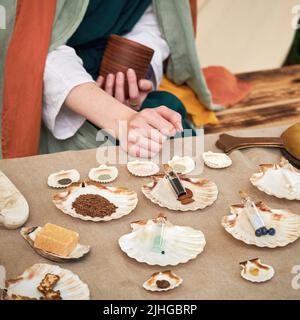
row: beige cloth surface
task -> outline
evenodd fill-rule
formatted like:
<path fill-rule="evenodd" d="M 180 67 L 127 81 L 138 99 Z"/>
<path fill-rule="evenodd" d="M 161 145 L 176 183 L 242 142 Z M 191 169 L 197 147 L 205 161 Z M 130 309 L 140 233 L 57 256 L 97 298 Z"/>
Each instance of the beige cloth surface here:
<path fill-rule="evenodd" d="M 211 207 L 194 212 L 182 213 L 162 209 L 146 199 L 140 191 L 140 187 L 148 178 L 133 178 L 124 166 L 119 166 L 120 176 L 112 184 L 132 188 L 138 192 L 139 202 L 136 210 L 129 215 L 114 221 L 102 223 L 87 222 L 73 218 L 60 212 L 52 203 L 51 198 L 57 191 L 48 188 L 46 182 L 49 174 L 62 169 L 74 168 L 78 169 L 83 179 L 87 178 L 88 170 L 96 165 L 95 150 L 72 152 L 39 156 L 22 159 L 0 161 L 0 168 L 15 184 L 28 200 L 30 208 L 30 216 L 27 226 L 43 225 L 48 222 L 56 223 L 79 232 L 82 243 L 91 245 L 91 253 L 84 260 L 71 263 L 60 263 L 61 267 L 69 269 L 79 275 L 81 279 L 89 285 L 92 299 L 284 299 L 300 299 L 300 290 L 294 290 L 291 285 L 293 275 L 291 271 L 294 265 L 300 264 L 300 240 L 283 248 L 272 249 L 249 246 L 231 237 L 221 226 L 221 218 L 228 213 L 230 204 L 239 203 L 238 189 L 242 189 L 249 193 L 255 200 L 265 200 L 268 205 L 277 208 L 287 208 L 300 214 L 299 202 L 280 199 L 266 195 L 251 185 L 249 181 L 250 175 L 257 170 L 258 164 L 278 161 L 280 153 L 276 149 L 249 149 L 241 152 L 237 150 L 231 154 L 233 165 L 229 168 L 222 170 L 205 169 L 201 176 L 208 178 L 217 183 L 219 190 L 218 199 Z M 207 243 L 203 253 L 187 263 L 172 267 L 149 266 L 130 258 L 119 249 L 118 240 L 120 236 L 131 231 L 130 222 L 141 219 L 155 217 L 158 212 L 164 212 L 173 224 L 191 226 L 204 232 Z M 37 255 L 21 237 L 18 230 L 10 230 L 0 229 L 0 263 L 6 267 L 9 278 L 15 277 L 35 263 L 54 263 Z M 253 284 L 240 277 L 239 262 L 251 258 L 260 257 L 262 261 L 273 266 L 277 272 L 271 281 L 260 284 Z M 152 293 L 144 290 L 141 285 L 153 272 L 172 269 L 184 279 L 183 283 L 179 288 L 162 294 Z M 254 135 L 277 136 L 282 132 L 283 127 L 246 131 L 238 131 L 238 135 Z M 217 150 L 214 146 L 217 136 L 210 135 L 206 137 L 205 150 Z"/>
<path fill-rule="evenodd" d="M 199 7 L 198 14 L 197 47 L 202 67 L 213 65 L 220 65 L 226 67 L 234 73 L 247 72 L 281 67 L 286 58 L 290 48 L 293 38 L 295 32 L 292 28 L 291 23 L 294 16 L 292 13 L 292 7 L 297 4 L 300 4 L 300 0 L 206 0 L 198 0 Z"/>

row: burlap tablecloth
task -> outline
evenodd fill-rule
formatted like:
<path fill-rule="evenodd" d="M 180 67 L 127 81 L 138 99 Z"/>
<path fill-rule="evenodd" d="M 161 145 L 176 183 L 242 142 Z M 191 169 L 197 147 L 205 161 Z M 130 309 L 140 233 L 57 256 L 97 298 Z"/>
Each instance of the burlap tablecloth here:
<path fill-rule="evenodd" d="M 56 223 L 79 232 L 82 244 L 91 244 L 92 251 L 85 259 L 77 262 L 60 264 L 61 267 L 69 269 L 79 275 L 81 279 L 89 285 L 92 299 L 296 299 L 300 299 L 300 290 L 293 289 L 291 283 L 294 276 L 291 272 L 293 266 L 300 263 L 300 240 L 283 248 L 272 249 L 249 246 L 235 239 L 225 231 L 221 225 L 221 218 L 228 213 L 230 204 L 239 203 L 238 189 L 242 189 L 249 193 L 255 200 L 263 200 L 275 208 L 287 208 L 300 214 L 299 202 L 278 199 L 264 194 L 251 185 L 249 181 L 250 175 L 257 170 L 259 164 L 278 161 L 280 153 L 276 149 L 249 149 L 241 151 L 236 151 L 231 154 L 233 165 L 229 168 L 222 170 L 205 169 L 201 176 L 209 178 L 218 185 L 219 195 L 215 204 L 206 209 L 188 213 L 174 212 L 158 207 L 145 198 L 139 189 L 148 178 L 135 178 L 129 174 L 125 166 L 119 166 L 119 177 L 112 185 L 126 186 L 137 191 L 139 199 L 137 207 L 131 214 L 118 220 L 104 223 L 87 222 L 65 215 L 54 206 L 51 200 L 56 191 L 49 188 L 46 183 L 49 174 L 65 168 L 75 168 L 80 172 L 82 179 L 86 179 L 89 169 L 96 166 L 95 150 L 69 152 L 18 159 L 0 161 L 0 168 L 26 197 L 30 207 L 30 216 L 27 226 L 43 225 L 48 222 Z M 166 267 L 150 266 L 135 261 L 122 252 L 118 245 L 118 237 L 131 231 L 129 222 L 141 219 L 155 217 L 158 212 L 164 212 L 173 224 L 191 226 L 204 232 L 207 243 L 204 251 L 194 260 L 169 268 L 184 279 L 183 283 L 179 288 L 162 294 L 152 293 L 144 290 L 141 285 L 154 272 L 170 269 Z M 53 263 L 36 254 L 21 237 L 18 230 L 10 230 L 0 229 L 0 263 L 6 267 L 9 278 L 17 276 L 34 263 Z M 251 258 L 260 257 L 262 261 L 273 266 L 277 272 L 271 281 L 260 284 L 253 284 L 240 277 L 239 262 Z M 278 136 L 284 127 L 280 127 L 251 131 L 238 131 L 237 135 Z M 214 144 L 218 135 L 205 136 L 205 150 L 217 150 Z"/>

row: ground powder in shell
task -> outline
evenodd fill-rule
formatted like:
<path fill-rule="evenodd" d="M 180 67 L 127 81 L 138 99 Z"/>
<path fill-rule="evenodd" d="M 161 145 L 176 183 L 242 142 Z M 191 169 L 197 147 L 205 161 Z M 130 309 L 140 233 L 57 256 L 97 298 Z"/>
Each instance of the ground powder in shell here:
<path fill-rule="evenodd" d="M 186 194 L 179 196 L 178 199 L 181 203 L 181 204 L 186 205 L 191 203 L 194 202 L 193 196 L 193 192 L 190 189 L 186 188 L 185 191 L 186 189 Z"/>
<path fill-rule="evenodd" d="M 117 207 L 112 203 L 105 198 L 99 195 L 91 194 L 84 194 L 79 196 L 78 196 L 74 202 L 72 203 L 72 207 L 75 209 L 76 213 L 80 214 L 84 216 L 97 217 L 102 217 L 109 216 L 115 212 L 116 212 Z"/>
<path fill-rule="evenodd" d="M 165 280 L 157 280 L 156 283 L 157 287 L 161 289 L 166 289 L 170 287 L 170 285 L 169 281 Z"/>

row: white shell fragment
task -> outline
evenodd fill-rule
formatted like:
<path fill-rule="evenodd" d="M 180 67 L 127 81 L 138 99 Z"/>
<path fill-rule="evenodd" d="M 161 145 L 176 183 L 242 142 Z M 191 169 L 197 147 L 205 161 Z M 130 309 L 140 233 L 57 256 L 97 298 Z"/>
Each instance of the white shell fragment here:
<path fill-rule="evenodd" d="M 154 273 L 148 280 L 144 282 L 143 286 L 146 290 L 154 292 L 155 291 L 167 291 L 175 288 L 179 286 L 180 286 L 183 281 L 182 278 L 181 278 L 171 271 L 169 269 L 168 271 L 158 272 Z"/>
<path fill-rule="evenodd" d="M 151 161 L 141 160 L 136 160 L 127 163 L 127 168 L 130 173 L 136 176 L 145 177 L 157 174 L 159 171 L 159 166 L 155 163 Z"/>
<path fill-rule="evenodd" d="M 165 207 L 171 210 L 182 211 L 193 211 L 204 208 L 213 204 L 217 198 L 218 194 L 218 189 L 215 183 L 207 179 L 188 178 L 181 176 L 180 178 L 182 183 L 184 187 L 192 191 L 193 197 L 194 202 L 187 204 L 183 204 L 177 199 L 176 195 L 171 186 L 168 180 L 162 175 L 158 176 L 159 175 L 152 177 L 152 181 L 149 182 L 142 187 L 142 191 L 144 195 L 154 203 L 155 203 L 162 207 Z"/>
<path fill-rule="evenodd" d="M 118 174 L 118 170 L 117 167 L 113 166 L 108 166 L 104 164 L 103 164 L 96 168 L 92 168 L 89 172 L 88 177 L 93 181 L 95 181 L 101 183 L 108 183 L 113 181 L 117 178 Z"/>
<path fill-rule="evenodd" d="M 43 297 L 42 293 L 36 289 L 47 274 L 52 274 L 61 277 L 53 289 L 53 290 L 60 291 L 60 293 L 62 300 L 89 300 L 90 296 L 89 289 L 87 285 L 81 281 L 79 277 L 70 271 L 69 270 L 60 268 L 59 266 L 47 264 L 35 264 L 29 268 L 21 275 L 15 279 L 8 280 L 6 290 L 6 299 L 14 299 L 14 295 L 31 298 L 32 299 L 39 299 Z"/>
<path fill-rule="evenodd" d="M 212 168 L 226 168 L 232 165 L 232 161 L 230 157 L 224 153 L 217 153 L 210 151 L 206 152 L 204 152 L 202 156 L 203 156 L 204 163 L 209 167 Z"/>
<path fill-rule="evenodd" d="M 6 271 L 4 267 L 5 266 L 0 265 L 0 290 L 3 289 L 5 289 L 6 275 Z"/>
<path fill-rule="evenodd" d="M 132 212 L 135 208 L 138 202 L 137 193 L 131 190 L 125 188 L 119 187 L 112 187 L 106 186 L 96 182 L 88 181 L 89 182 L 75 183 L 68 187 L 67 191 L 54 195 L 53 201 L 57 208 L 63 212 L 75 218 L 78 218 L 84 220 L 88 220 L 96 222 L 101 221 L 109 221 L 114 219 L 118 219 Z M 77 213 L 73 206 L 74 201 L 81 195 L 98 195 L 104 198 L 114 205 L 116 206 L 116 211 L 109 215 L 99 216 L 94 216 L 84 215 Z M 99 209 L 103 205 L 99 202 Z"/>
<path fill-rule="evenodd" d="M 2 225 L 8 229 L 14 229 L 18 228 L 24 224 L 27 220 L 29 216 L 29 207 L 27 202 L 25 198 L 15 186 L 1 170 L 0 172 L 0 226 Z"/>
<path fill-rule="evenodd" d="M 272 248 L 285 246 L 297 240 L 300 236 L 300 215 L 292 213 L 288 210 L 282 209 L 274 209 L 270 208 L 265 204 L 259 201 L 256 206 L 267 228 L 274 228 L 276 232 L 274 236 L 268 235 L 259 237 L 255 236 L 255 232 L 249 220 L 243 204 L 233 205 L 230 208 L 230 215 L 223 217 L 222 224 L 226 231 L 232 235 L 233 237 L 250 245 L 255 245 L 259 247 L 267 247 Z"/>
<path fill-rule="evenodd" d="M 6 271 L 4 267 L 5 266 L 0 265 L 0 301 L 4 299 L 4 297 L 5 291 L 4 291 L 6 287 Z"/>
<path fill-rule="evenodd" d="M 41 232 L 42 228 L 40 227 L 24 227 L 20 230 L 21 235 L 36 252 L 43 257 L 55 262 L 68 262 L 80 260 L 82 258 L 90 252 L 90 246 L 86 245 L 83 245 L 78 243 L 77 245 L 71 253 L 67 256 L 61 256 L 39 249 L 34 247 L 34 243 L 37 235 L 40 230 Z"/>
<path fill-rule="evenodd" d="M 300 171 L 293 167 L 285 158 L 281 158 L 280 164 L 266 164 L 260 165 L 260 172 L 253 174 L 250 179 L 251 183 L 255 186 L 260 190 L 270 195 L 280 198 L 284 198 L 290 200 L 300 200 Z"/>
<path fill-rule="evenodd" d="M 183 157 L 175 156 L 171 159 L 173 160 L 168 161 L 168 165 L 176 172 L 180 174 L 187 174 L 193 171 L 195 167 L 195 163 L 193 159 L 191 157 L 185 156 Z"/>
<path fill-rule="evenodd" d="M 72 184 L 72 183 L 77 182 L 80 180 L 80 175 L 78 171 L 74 169 L 73 169 L 65 171 L 66 170 L 62 170 L 56 173 L 50 174 L 48 178 L 48 186 L 52 187 L 53 188 L 65 188 Z"/>
<path fill-rule="evenodd" d="M 174 266 L 180 263 L 185 263 L 192 259 L 195 259 L 204 249 L 206 243 L 204 235 L 200 230 L 196 230 L 190 227 L 184 226 L 176 226 L 167 221 L 165 217 L 160 215 L 157 219 L 143 220 L 131 223 L 132 232 L 122 236 L 119 240 L 119 244 L 122 251 L 126 253 L 130 257 L 138 261 L 153 265 L 165 266 L 170 265 Z"/>
<path fill-rule="evenodd" d="M 240 263 L 241 268 L 242 268 L 241 272 L 241 276 L 245 279 L 252 282 L 264 282 L 269 280 L 274 277 L 275 272 L 272 266 L 265 264 L 261 263 L 260 258 L 255 258 L 257 259 L 252 259 L 247 261 L 241 262 Z"/>

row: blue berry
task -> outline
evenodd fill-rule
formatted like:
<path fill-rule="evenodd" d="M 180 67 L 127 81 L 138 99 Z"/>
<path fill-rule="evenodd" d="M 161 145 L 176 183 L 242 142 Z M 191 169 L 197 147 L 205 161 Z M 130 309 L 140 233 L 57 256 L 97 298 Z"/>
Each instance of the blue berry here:
<path fill-rule="evenodd" d="M 277 231 L 273 228 L 271 228 L 268 230 L 268 234 L 272 236 L 274 236 L 276 232 Z"/>
<path fill-rule="evenodd" d="M 255 231 L 255 235 L 258 237 L 262 236 L 262 228 L 260 228 Z"/>
<path fill-rule="evenodd" d="M 262 235 L 267 235 L 268 233 L 268 229 L 266 227 L 262 227 L 261 229 L 262 231 Z"/>

